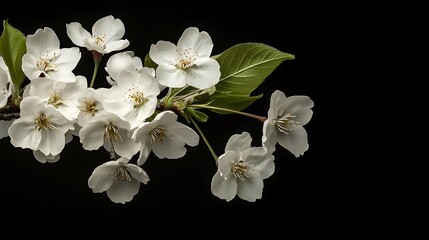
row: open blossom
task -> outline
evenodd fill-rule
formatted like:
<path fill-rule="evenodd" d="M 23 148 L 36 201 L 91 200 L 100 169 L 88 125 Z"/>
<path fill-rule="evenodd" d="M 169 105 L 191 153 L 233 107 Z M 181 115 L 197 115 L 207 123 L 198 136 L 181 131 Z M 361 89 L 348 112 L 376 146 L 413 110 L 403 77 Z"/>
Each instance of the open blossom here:
<path fill-rule="evenodd" d="M 178 42 L 177 46 L 170 42 L 164 41 L 159 41 L 155 44 L 151 45 L 149 53 L 151 59 L 158 65 L 156 69 L 156 77 L 160 84 L 173 88 L 180 88 L 189 85 L 198 89 L 204 89 L 209 88 L 218 83 L 221 75 L 219 63 L 214 59 L 210 57 L 213 46 L 212 40 L 208 33 L 204 31 L 200 32 L 198 28 L 194 27 L 188 27 L 183 33 Z"/>
<path fill-rule="evenodd" d="M 87 79 L 83 76 L 76 76 L 76 81 L 67 83 L 41 78 L 36 78 L 28 85 L 25 93 L 31 96 L 37 96 L 44 100 L 48 104 L 53 106 L 62 114 L 69 120 L 75 120 L 79 113 L 78 103 L 78 99 L 83 93 L 87 88 Z"/>
<path fill-rule="evenodd" d="M 142 165 L 146 160 L 151 151 L 159 158 L 177 159 L 184 156 L 186 152 L 185 144 L 192 146 L 198 145 L 199 137 L 197 133 L 191 128 L 177 121 L 177 115 L 173 112 L 168 110 L 160 113 L 150 122 L 143 123 L 133 132 L 132 139 L 141 144 L 140 153 L 137 163 L 138 165 Z"/>
<path fill-rule="evenodd" d="M 140 71 L 143 71 L 149 74 L 153 77 L 155 77 L 155 69 L 146 67 L 143 67 L 142 61 L 138 56 L 134 56 L 134 52 L 130 51 L 124 51 L 126 52 L 121 52 L 113 54 L 107 61 L 105 69 L 109 76 L 105 77 L 110 85 L 116 85 L 116 80 L 120 72 L 125 70 L 125 71 L 137 73 Z"/>
<path fill-rule="evenodd" d="M 27 50 L 22 59 L 22 69 L 25 75 L 31 80 L 41 77 L 44 77 L 63 82 L 74 82 L 76 78 L 73 72 L 72 72 L 77 65 L 81 57 L 80 49 L 76 47 L 68 48 L 60 48 L 60 42 L 54 31 L 50 27 L 46 27 L 43 29 L 38 29 L 35 34 L 27 36 L 26 46 Z"/>
<path fill-rule="evenodd" d="M 92 189 L 94 193 L 99 193 L 106 192 L 111 201 L 115 203 L 120 203 L 124 204 L 132 200 L 134 196 L 138 193 L 141 183 L 146 184 L 150 180 L 146 172 L 140 167 L 134 164 L 128 163 L 129 159 L 122 157 L 114 161 L 109 161 L 95 168 L 88 180 L 88 186 Z"/>
<path fill-rule="evenodd" d="M 106 111 L 114 113 L 126 120 L 130 122 L 132 129 L 138 126 L 142 122 L 143 122 L 154 113 L 158 103 L 158 99 L 157 97 L 160 92 L 158 82 L 152 76 L 145 72 L 140 72 L 137 74 L 126 71 L 121 71 L 116 80 L 117 84 L 102 92 L 103 97 L 102 102 L 103 106 Z"/>
<path fill-rule="evenodd" d="M 96 21 L 92 28 L 92 32 L 91 33 L 82 27 L 81 23 L 74 22 L 66 24 L 67 34 L 73 43 L 78 46 L 87 48 L 87 50 L 91 51 L 95 51 L 101 54 L 106 54 L 114 51 L 118 51 L 123 49 L 129 46 L 129 41 L 126 39 L 121 39 L 125 34 L 125 27 L 123 23 L 120 19 L 114 18 L 111 14 Z"/>
<path fill-rule="evenodd" d="M 7 103 L 9 97 L 12 93 L 14 90 L 9 71 L 2 57 L 0 55 L 0 108 L 5 106 Z"/>
<path fill-rule="evenodd" d="M 8 133 L 11 139 L 11 143 L 16 147 L 27 148 L 33 150 L 40 150 L 45 156 L 52 155 L 54 156 L 59 154 L 64 148 L 66 141 L 66 132 L 72 129 L 74 129 L 73 122 L 67 119 L 51 105 L 47 105 L 40 97 L 34 96 L 28 96 L 21 101 L 20 108 L 20 118 L 16 119 L 9 128 Z"/>
<path fill-rule="evenodd" d="M 139 145 L 131 139 L 132 132 L 129 132 L 130 128 L 130 124 L 113 113 L 104 113 L 95 117 L 88 123 L 80 129 L 79 134 L 80 140 L 83 145 L 83 148 L 87 150 L 96 150 L 105 145 L 107 150 L 113 150 L 120 156 L 126 157 L 130 159 L 139 151 Z M 111 145 L 113 142 L 113 149 Z"/>
<path fill-rule="evenodd" d="M 274 172 L 275 168 L 274 161 L 274 157 L 271 153 L 267 153 L 262 147 L 251 147 L 252 138 L 248 132 L 244 132 L 241 134 L 235 134 L 229 139 L 225 148 L 225 153 L 218 157 L 218 170 L 212 179 L 211 186 L 212 193 L 216 196 L 227 201 L 232 200 L 236 195 L 242 199 L 251 202 L 253 202 L 262 197 L 263 187 L 263 180 L 271 176 Z"/>
<path fill-rule="evenodd" d="M 263 126 L 263 135 L 262 139 L 263 147 L 269 152 L 274 151 L 277 143 L 278 143 L 297 157 L 304 154 L 304 152 L 308 150 L 309 146 L 308 144 L 307 133 L 304 127 L 310 120 L 313 114 L 312 107 L 314 106 L 314 102 L 307 96 L 293 96 L 287 97 L 282 91 L 276 90 L 271 96 L 270 103 L 270 107 L 268 111 L 268 117 Z"/>
<path fill-rule="evenodd" d="M 85 126 L 88 123 L 96 116 L 102 114 L 104 111 L 101 101 L 101 91 L 106 90 L 102 88 L 93 89 L 95 88 L 86 88 L 88 89 L 84 90 L 83 95 L 81 96 L 77 99 L 78 103 L 79 112 L 77 118 L 77 124 L 81 127 Z"/>

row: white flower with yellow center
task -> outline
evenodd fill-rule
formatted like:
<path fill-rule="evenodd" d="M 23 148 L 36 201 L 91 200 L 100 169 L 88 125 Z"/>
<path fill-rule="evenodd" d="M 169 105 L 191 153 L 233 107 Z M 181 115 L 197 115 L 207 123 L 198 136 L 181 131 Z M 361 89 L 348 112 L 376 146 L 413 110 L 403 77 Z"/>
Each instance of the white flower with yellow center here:
<path fill-rule="evenodd" d="M 149 53 L 151 59 L 158 65 L 156 69 L 156 77 L 160 84 L 172 88 L 180 88 L 189 85 L 198 89 L 204 89 L 209 88 L 218 83 L 221 75 L 219 63 L 214 59 L 210 57 L 213 46 L 212 40 L 208 33 L 204 31 L 200 32 L 198 28 L 194 27 L 188 27 L 183 33 L 178 42 L 177 46 L 170 42 L 164 41 L 159 41 L 155 44 L 151 45 Z"/>
<path fill-rule="evenodd" d="M 87 88 L 87 79 L 83 76 L 76 76 L 76 81 L 68 83 L 60 82 L 48 79 L 38 78 L 34 79 L 28 86 L 28 96 L 37 96 L 44 100 L 48 104 L 54 106 L 62 114 L 69 120 L 76 120 L 79 113 L 78 102 L 78 98 L 81 97 L 84 92 Z"/>
<path fill-rule="evenodd" d="M 140 144 L 140 154 L 136 164 L 142 165 L 146 160 L 152 150 L 156 156 L 161 159 L 163 158 L 174 159 L 180 158 L 184 156 L 186 152 L 185 144 L 193 147 L 199 144 L 199 136 L 193 129 L 177 121 L 177 115 L 173 112 L 168 110 L 160 113 L 150 122 L 143 123 L 133 132 L 132 139 Z"/>
<path fill-rule="evenodd" d="M 34 96 L 28 96 L 21 101 L 20 108 L 20 118 L 16 119 L 9 128 L 8 133 L 11 139 L 11 143 L 16 147 L 27 148 L 33 150 L 38 150 L 46 156 L 50 155 L 55 156 L 59 154 L 64 148 L 66 141 L 65 135 L 67 131 L 74 129 L 73 122 L 67 119 L 51 105 L 47 105 L 40 97 Z"/>
<path fill-rule="evenodd" d="M 114 150 L 117 155 L 131 159 L 139 150 L 140 146 L 131 139 L 132 132 L 130 132 L 130 124 L 113 113 L 104 113 L 94 117 L 91 121 L 81 128 L 79 132 L 80 141 L 83 145 L 83 148 L 90 151 L 92 150 L 96 150 L 103 146 L 109 151 Z"/>
<path fill-rule="evenodd" d="M 112 202 L 125 204 L 133 199 L 134 195 L 138 194 L 141 183 L 146 184 L 150 179 L 146 172 L 140 167 L 134 164 L 128 163 L 129 159 L 122 157 L 114 161 L 109 161 L 95 168 L 88 180 L 88 186 L 92 189 L 94 193 L 100 193 L 105 192 Z"/>
<path fill-rule="evenodd" d="M 45 78 L 45 77 L 56 81 L 65 82 L 74 82 L 76 78 L 74 73 L 72 72 L 77 65 L 81 57 L 80 49 L 76 47 L 68 48 L 60 48 L 60 42 L 54 31 L 50 27 L 46 27 L 43 29 L 38 29 L 35 34 L 27 36 L 26 44 L 27 50 L 22 59 L 22 69 L 25 75 L 31 80 L 41 77 Z"/>
<path fill-rule="evenodd" d="M 77 99 L 78 103 L 79 113 L 77 117 L 77 121 L 78 125 L 82 127 L 86 125 L 88 123 L 96 116 L 104 112 L 103 105 L 102 107 L 101 100 L 101 91 L 105 90 L 102 88 L 96 88 L 98 89 L 91 88 L 87 88 L 84 92 L 82 96 Z"/>
<path fill-rule="evenodd" d="M 270 107 L 268 111 L 268 117 L 263 126 L 263 132 L 262 143 L 267 152 L 274 152 L 277 143 L 278 143 L 297 157 L 304 154 L 309 148 L 308 142 L 307 133 L 304 127 L 310 120 L 313 114 L 312 107 L 314 106 L 314 102 L 307 96 L 293 96 L 287 97 L 282 91 L 276 90 L 271 96 L 270 103 Z"/>
<path fill-rule="evenodd" d="M 231 201 L 236 195 L 242 199 L 251 202 L 253 202 L 262 197 L 263 187 L 263 180 L 271 176 L 274 172 L 275 168 L 274 161 L 274 157 L 271 153 L 267 153 L 262 147 L 251 147 L 252 138 L 248 132 L 244 132 L 241 134 L 236 134 L 231 136 L 225 148 L 225 153 L 218 157 L 218 169 L 211 182 L 211 191 L 216 196 L 227 201 Z"/>
<path fill-rule="evenodd" d="M 160 92 L 158 84 L 154 77 L 144 72 L 140 72 L 137 74 L 126 71 L 121 71 L 116 80 L 117 84 L 102 92 L 103 96 L 102 104 L 105 110 L 116 114 L 126 120 L 130 122 L 132 129 L 138 126 L 142 122 L 143 122 L 154 113 L 158 103 L 158 99 L 157 97 Z"/>
<path fill-rule="evenodd" d="M 96 21 L 92 28 L 92 32 L 91 33 L 84 29 L 80 23 L 74 22 L 66 24 L 67 34 L 73 43 L 78 46 L 87 48 L 87 50 L 91 51 L 95 51 L 103 55 L 114 51 L 118 51 L 123 49 L 129 46 L 129 41 L 126 39 L 121 39 L 125 34 L 125 27 L 123 23 L 120 19 L 114 18 L 111 14 Z"/>

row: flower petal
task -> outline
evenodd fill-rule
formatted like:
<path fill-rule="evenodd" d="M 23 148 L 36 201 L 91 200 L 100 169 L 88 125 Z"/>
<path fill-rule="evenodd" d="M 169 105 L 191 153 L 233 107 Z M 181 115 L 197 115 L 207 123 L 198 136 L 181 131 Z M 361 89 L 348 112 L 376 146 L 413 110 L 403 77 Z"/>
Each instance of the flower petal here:
<path fill-rule="evenodd" d="M 128 172 L 130 173 L 133 178 L 142 183 L 147 184 L 148 181 L 150 180 L 149 177 L 145 171 L 140 167 L 136 165 L 132 164 L 125 164 L 126 167 Z"/>
<path fill-rule="evenodd" d="M 28 35 L 27 38 L 26 44 L 27 48 L 27 52 L 26 54 L 39 57 L 43 54 L 47 52 L 55 51 L 60 49 L 60 43 L 59 39 L 56 34 L 51 28 L 47 27 L 43 28 L 45 29 L 39 29 L 32 35 Z"/>
<path fill-rule="evenodd" d="M 238 152 L 232 151 L 226 151 L 226 152 L 219 156 L 218 159 L 218 168 L 220 172 L 222 177 L 227 178 L 230 176 L 232 177 L 231 169 L 231 165 L 236 159 L 237 161 L 239 157 Z"/>
<path fill-rule="evenodd" d="M 305 110 L 312 109 L 310 108 L 314 107 L 314 102 L 307 96 L 289 96 L 285 102 L 285 113 L 294 114 L 295 112 L 299 112 Z"/>
<path fill-rule="evenodd" d="M 227 143 L 225 148 L 225 152 L 228 151 L 233 151 L 240 152 L 245 150 L 251 147 L 252 138 L 248 132 L 243 131 L 242 134 L 235 134 L 231 136 Z"/>
<path fill-rule="evenodd" d="M 183 157 L 186 153 L 187 150 L 183 142 L 174 141 L 170 142 L 165 143 L 165 142 L 161 143 L 155 142 L 157 143 L 152 144 L 152 150 L 155 155 L 159 158 L 161 159 L 165 158 L 170 159 L 177 159 Z"/>
<path fill-rule="evenodd" d="M 177 122 L 173 126 L 169 126 L 168 131 L 170 133 L 175 136 L 173 141 L 183 142 L 190 146 L 197 146 L 199 142 L 199 135 L 191 128 L 181 123 Z"/>
<path fill-rule="evenodd" d="M 267 153 L 271 153 L 275 151 L 277 142 L 277 132 L 276 127 L 270 124 L 269 120 L 266 120 L 263 125 L 263 132 L 262 141 L 262 145 Z"/>
<path fill-rule="evenodd" d="M 137 164 L 140 166 L 144 164 L 148 157 L 151 151 L 151 146 L 153 145 L 149 144 L 141 143 L 140 153 L 139 154 L 139 158 L 137 160 Z"/>
<path fill-rule="evenodd" d="M 91 122 L 80 129 L 79 133 L 80 141 L 83 145 L 84 150 L 96 150 L 103 145 L 104 141 L 103 135 L 105 130 L 105 128 L 103 128 L 103 124 L 98 122 Z"/>
<path fill-rule="evenodd" d="M 114 172 L 118 166 L 118 162 L 116 161 L 108 161 L 96 167 L 91 175 L 88 180 L 88 186 L 92 189 L 94 193 L 100 193 L 105 191 L 110 188 L 114 181 L 114 176 L 113 174 Z"/>
<path fill-rule="evenodd" d="M 308 144 L 307 133 L 303 126 L 297 126 L 293 131 L 289 131 L 288 134 L 278 134 L 278 143 L 283 147 L 288 150 L 297 157 L 304 154 L 304 152 L 308 150 L 309 146 Z"/>
<path fill-rule="evenodd" d="M 213 194 L 221 199 L 225 199 L 226 201 L 230 201 L 236 196 L 237 190 L 237 183 L 235 178 L 233 177 L 229 178 L 226 180 L 221 176 L 219 170 L 213 177 L 211 183 L 211 190 Z"/>
<path fill-rule="evenodd" d="M 140 147 L 140 145 L 134 141 L 128 136 L 127 131 L 126 129 L 118 129 L 118 131 L 122 139 L 122 141 L 115 142 L 115 152 L 120 156 L 130 159 L 139 151 Z"/>
<path fill-rule="evenodd" d="M 34 118 L 29 117 L 25 118 L 21 117 L 13 122 L 8 131 L 9 136 L 16 146 L 23 148 L 28 148 L 33 150 L 37 149 L 42 138 L 42 133 L 33 129 L 34 123 Z"/>
<path fill-rule="evenodd" d="M 38 148 L 43 154 L 48 155 L 57 155 L 61 153 L 61 152 L 65 146 L 65 133 L 62 132 L 57 130 L 42 130 L 42 138 L 39 144 Z"/>
<path fill-rule="evenodd" d="M 159 65 L 169 65 L 173 66 L 176 64 L 175 60 L 177 57 L 177 48 L 173 43 L 166 41 L 159 41 L 155 44 L 152 44 L 149 51 L 149 55 L 152 60 L 153 61 Z"/>
<path fill-rule="evenodd" d="M 264 185 L 263 181 L 260 175 L 256 172 L 248 172 L 249 177 L 248 179 L 247 177 L 245 181 L 238 181 L 238 185 L 237 194 L 241 199 L 251 202 L 255 202 L 257 199 L 261 199 Z"/>
<path fill-rule="evenodd" d="M 116 203 L 120 203 L 124 204 L 132 200 L 134 196 L 138 193 L 140 186 L 140 182 L 136 180 L 133 178 L 131 178 L 131 182 L 125 181 L 118 181 L 114 182 L 111 186 L 106 192 L 108 196 L 111 200 L 112 201 Z"/>
<path fill-rule="evenodd" d="M 71 41 L 76 45 L 82 47 L 84 47 L 84 43 L 85 39 L 87 39 L 91 37 L 91 35 L 88 31 L 84 29 L 80 23 L 76 22 L 72 22 L 72 23 L 66 25 L 67 34 Z"/>
<path fill-rule="evenodd" d="M 161 85 L 166 86 L 172 88 L 180 88 L 186 86 L 186 82 L 187 72 L 176 68 L 175 66 L 171 65 L 159 65 L 156 69 L 156 73 L 157 79 Z"/>
<path fill-rule="evenodd" d="M 253 170 L 259 173 L 262 179 L 265 179 L 269 177 L 273 174 L 275 169 L 274 162 L 274 155 L 270 153 L 265 152 L 264 148 L 262 147 L 252 147 L 244 152 L 243 155 L 243 159 L 248 163 L 252 165 L 253 165 Z"/>
<path fill-rule="evenodd" d="M 220 70 L 220 66 L 218 62 L 214 59 L 209 58 L 200 63 L 197 62 L 187 71 L 186 82 L 189 85 L 199 89 L 204 89 L 209 88 L 213 86 L 219 82 L 221 74 Z"/>

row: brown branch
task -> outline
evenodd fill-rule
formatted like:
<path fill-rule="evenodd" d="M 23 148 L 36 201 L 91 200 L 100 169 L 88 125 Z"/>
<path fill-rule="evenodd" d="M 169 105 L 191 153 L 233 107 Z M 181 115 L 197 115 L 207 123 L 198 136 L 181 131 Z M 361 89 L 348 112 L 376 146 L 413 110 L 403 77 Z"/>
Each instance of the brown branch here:
<path fill-rule="evenodd" d="M 16 119 L 20 117 L 20 113 L 16 112 L 12 112 L 14 113 L 0 113 L 0 120 L 5 120 L 7 121 Z"/>

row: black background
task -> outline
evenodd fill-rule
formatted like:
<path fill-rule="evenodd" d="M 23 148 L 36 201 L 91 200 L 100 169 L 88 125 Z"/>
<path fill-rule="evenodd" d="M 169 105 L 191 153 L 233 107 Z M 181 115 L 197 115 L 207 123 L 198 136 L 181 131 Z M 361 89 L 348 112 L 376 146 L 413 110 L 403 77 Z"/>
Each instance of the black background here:
<path fill-rule="evenodd" d="M 210 153 L 202 140 L 196 148 L 189 147 L 185 157 L 173 160 L 157 159 L 153 154 L 142 167 L 148 173 L 150 180 L 147 185 L 142 185 L 139 192 L 132 201 L 123 205 L 112 203 L 105 193 L 95 194 L 88 186 L 87 181 L 94 168 L 108 160 L 105 151 L 87 151 L 82 148 L 78 138 L 67 144 L 61 155 L 59 162 L 42 164 L 35 160 L 30 150 L 14 148 L 8 138 L 0 139 L 0 179 L 1 187 L 0 214 L 5 218 L 23 217 L 19 221 L 36 220 L 49 224 L 60 223 L 74 218 L 72 225 L 101 223 L 128 224 L 136 223 L 142 224 L 146 221 L 171 222 L 178 217 L 187 216 L 203 221 L 217 217 L 235 222 L 248 222 L 255 215 L 254 222 L 280 222 L 286 226 L 311 226 L 316 231 L 333 227 L 330 223 L 337 222 L 338 209 L 345 196 L 337 193 L 345 190 L 333 188 L 335 177 L 332 154 L 335 149 L 335 143 L 329 141 L 333 123 L 327 111 L 328 92 L 333 80 L 335 63 L 329 57 L 333 42 L 342 40 L 331 37 L 336 33 L 331 24 L 337 19 L 318 6 L 272 5 L 268 7 L 256 6 L 251 8 L 226 11 L 222 8 L 203 7 L 196 9 L 180 6 L 168 9 L 149 6 L 137 9 L 133 6 L 121 7 L 66 7 L 61 9 L 42 11 L 35 8 L 27 13 L 1 10 L 1 17 L 26 35 L 35 33 L 38 28 L 51 27 L 60 38 L 61 48 L 74 46 L 66 34 L 66 23 L 79 22 L 89 31 L 94 23 L 100 18 L 110 14 L 122 20 L 126 29 L 124 38 L 130 40 L 130 46 L 124 50 L 133 50 L 136 55 L 143 59 L 152 44 L 162 39 L 176 43 L 184 30 L 191 25 L 209 33 L 214 43 L 213 56 L 238 43 L 249 42 L 265 43 L 282 51 L 295 54 L 296 60 L 283 62 L 253 94 L 265 94 L 245 111 L 263 116 L 268 112 L 270 95 L 277 89 L 282 90 L 287 95 L 308 95 L 315 103 L 313 119 L 306 125 L 310 149 L 298 159 L 280 146 L 275 153 L 275 173 L 264 181 L 263 198 L 252 203 L 236 198 L 229 202 L 219 199 L 210 192 L 210 183 L 216 169 Z M 238 115 L 221 116 L 208 112 L 209 121 L 200 125 L 218 155 L 222 154 L 226 143 L 231 135 L 247 131 L 251 133 L 254 146 L 260 145 L 263 125 L 254 120 Z M 74 73 L 91 79 L 93 66 L 92 56 L 86 49 L 81 48 L 82 58 Z M 102 60 L 95 86 L 106 86 L 104 65 L 111 54 L 107 54 Z"/>

